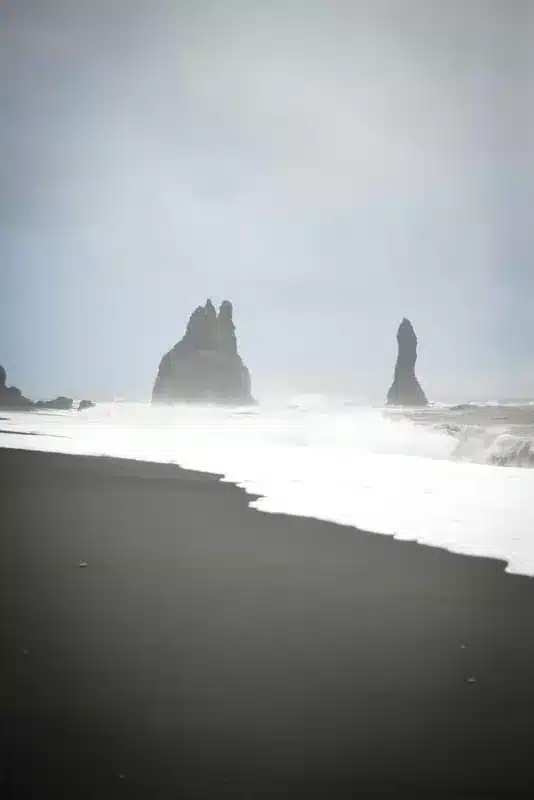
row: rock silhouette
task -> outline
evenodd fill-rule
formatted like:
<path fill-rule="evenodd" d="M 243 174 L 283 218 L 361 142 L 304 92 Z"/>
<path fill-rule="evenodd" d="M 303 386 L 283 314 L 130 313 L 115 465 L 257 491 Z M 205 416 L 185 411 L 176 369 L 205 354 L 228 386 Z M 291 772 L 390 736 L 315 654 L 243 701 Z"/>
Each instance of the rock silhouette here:
<path fill-rule="evenodd" d="M 394 379 L 387 396 L 387 404 L 401 406 L 425 406 L 428 402 L 424 392 L 415 376 L 415 365 L 417 358 L 417 337 L 410 321 L 404 317 L 397 331 L 398 353 L 394 375 Z"/>
<path fill-rule="evenodd" d="M 90 400 L 81 400 L 76 406 L 76 401 L 69 397 L 60 396 L 55 398 L 55 400 L 37 400 L 33 407 L 38 410 L 47 409 L 51 411 L 74 411 L 75 409 L 78 411 L 85 411 L 86 408 L 94 408 L 95 404 Z"/>
<path fill-rule="evenodd" d="M 151 398 L 154 403 L 193 402 L 198 401 L 239 404 L 252 403 L 250 373 L 238 354 L 232 304 L 226 300 L 221 303 L 218 313 L 209 298 L 204 306 L 198 306 L 190 316 L 184 337 L 161 359 Z"/>
<path fill-rule="evenodd" d="M 62 396 L 58 397 L 53 400 L 35 402 L 23 396 L 20 390 L 15 387 L 8 387 L 6 384 L 7 376 L 5 368 L 0 365 L 0 407 L 12 409 L 31 410 L 43 410 L 47 409 L 62 410 L 72 410 L 75 406 L 74 399 Z M 82 410 L 94 407 L 94 402 L 87 400 L 82 400 L 78 406 L 78 410 Z"/>
<path fill-rule="evenodd" d="M 72 398 L 60 396 L 52 400 L 44 401 L 36 401 L 34 405 L 35 409 L 40 410 L 74 410 L 81 411 L 95 406 L 94 402 L 87 400 L 81 400 L 76 407 L 76 402 Z"/>
<path fill-rule="evenodd" d="M 73 406 L 73 399 L 71 398 L 60 396 L 53 400 L 43 401 L 36 401 L 35 406 L 36 409 L 70 410 L 72 410 Z"/>
<path fill-rule="evenodd" d="M 16 387 L 9 387 L 6 385 L 7 377 L 6 371 L 3 366 L 0 365 L 0 407 L 7 408 L 24 409 L 31 408 L 33 405 L 32 401 L 22 395 L 21 391 Z"/>

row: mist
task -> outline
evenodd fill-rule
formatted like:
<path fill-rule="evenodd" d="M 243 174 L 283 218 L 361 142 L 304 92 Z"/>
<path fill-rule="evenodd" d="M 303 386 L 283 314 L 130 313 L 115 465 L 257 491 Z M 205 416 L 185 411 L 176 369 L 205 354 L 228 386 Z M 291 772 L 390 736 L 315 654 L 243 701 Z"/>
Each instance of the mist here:
<path fill-rule="evenodd" d="M 373 401 L 383 401 L 395 360 L 395 330 L 403 315 L 411 318 L 420 339 L 418 370 L 430 399 L 534 395 L 533 236 L 527 213 L 534 193 L 532 82 L 534 13 L 528 2 L 406 0 L 274 2 L 106 2 L 12 1 L 0 6 L 0 358 L 12 380 L 28 394 L 147 398 L 160 356 L 181 337 L 190 311 L 207 297 L 233 300 L 240 347 L 258 395 L 274 387 L 296 391 L 345 391 Z"/>

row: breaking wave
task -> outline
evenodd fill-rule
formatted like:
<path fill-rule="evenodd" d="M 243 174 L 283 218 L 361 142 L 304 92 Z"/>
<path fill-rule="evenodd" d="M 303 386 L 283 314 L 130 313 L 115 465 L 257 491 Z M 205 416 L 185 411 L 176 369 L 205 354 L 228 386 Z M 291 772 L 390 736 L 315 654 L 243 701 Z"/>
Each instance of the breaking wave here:
<path fill-rule="evenodd" d="M 508 571 L 534 575 L 534 543 L 530 534 L 534 525 L 534 471 L 534 407 L 497 404 L 453 406 L 436 405 L 423 409 L 402 410 L 364 407 L 352 401 L 303 394 L 286 402 L 264 402 L 260 406 L 236 409 L 205 406 L 152 407 L 144 403 L 114 402 L 81 412 L 6 413 L 0 433 L 0 446 L 60 452 L 110 456 L 177 464 L 185 468 L 215 473 L 249 491 L 252 505 L 261 511 L 313 517 L 448 549 L 455 552 L 491 556 L 508 562 Z"/>

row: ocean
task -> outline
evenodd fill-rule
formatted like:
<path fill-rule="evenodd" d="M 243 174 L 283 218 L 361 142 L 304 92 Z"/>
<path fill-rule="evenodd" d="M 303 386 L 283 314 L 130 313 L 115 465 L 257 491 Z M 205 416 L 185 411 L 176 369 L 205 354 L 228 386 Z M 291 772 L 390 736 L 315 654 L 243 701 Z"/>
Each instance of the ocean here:
<path fill-rule="evenodd" d="M 252 495 L 251 505 L 263 512 L 308 516 L 461 553 L 503 559 L 509 572 L 534 576 L 534 453 L 534 403 L 528 401 L 451 406 L 434 404 L 424 409 L 390 409 L 361 406 L 351 401 L 319 395 L 299 395 L 284 401 L 264 402 L 254 407 L 232 408 L 190 405 L 152 408 L 148 403 L 123 402 L 103 403 L 83 412 L 0 412 L 0 447 L 115 457 L 176 464 L 185 468 L 220 474 L 223 480 L 237 484 Z"/>

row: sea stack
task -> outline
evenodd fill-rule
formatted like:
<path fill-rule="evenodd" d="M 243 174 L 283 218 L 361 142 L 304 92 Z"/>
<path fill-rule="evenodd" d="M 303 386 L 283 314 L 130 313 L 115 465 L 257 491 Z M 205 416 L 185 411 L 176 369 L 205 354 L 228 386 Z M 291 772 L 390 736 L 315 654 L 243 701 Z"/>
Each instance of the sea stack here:
<path fill-rule="evenodd" d="M 3 366 L 0 365 L 0 407 L 6 408 L 25 409 L 32 407 L 33 405 L 32 401 L 22 395 L 21 391 L 15 387 L 9 387 L 6 385 L 7 377 L 6 371 Z"/>
<path fill-rule="evenodd" d="M 404 317 L 397 332 L 398 352 L 393 383 L 387 395 L 387 404 L 399 406 L 425 406 L 428 402 L 424 392 L 415 376 L 415 365 L 417 358 L 417 337 L 410 321 Z"/>
<path fill-rule="evenodd" d="M 213 402 L 225 404 L 252 404 L 250 374 L 238 353 L 232 304 L 226 300 L 222 302 L 218 313 L 209 298 L 205 305 L 197 307 L 189 319 L 184 337 L 161 359 L 152 394 L 152 403 L 195 402 Z"/>

